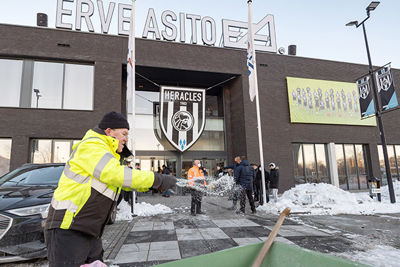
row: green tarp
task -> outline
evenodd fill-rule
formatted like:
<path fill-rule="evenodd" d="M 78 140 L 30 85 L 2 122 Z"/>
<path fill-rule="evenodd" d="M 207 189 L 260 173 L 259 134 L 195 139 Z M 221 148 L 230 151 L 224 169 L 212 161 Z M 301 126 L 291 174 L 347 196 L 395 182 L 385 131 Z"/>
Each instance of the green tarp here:
<path fill-rule="evenodd" d="M 269 251 L 262 265 L 263 266 L 276 267 L 296 267 L 305 266 L 310 267 L 314 266 L 317 267 L 332 267 L 363 266 L 367 266 L 362 264 L 326 254 L 308 250 L 292 245 L 279 242 L 274 242 Z M 251 266 L 261 248 L 264 243 L 258 243 L 245 246 L 237 247 L 217 252 L 180 260 L 157 265 L 157 266 L 168 267 L 206 267 L 221 266 L 238 267 Z"/>

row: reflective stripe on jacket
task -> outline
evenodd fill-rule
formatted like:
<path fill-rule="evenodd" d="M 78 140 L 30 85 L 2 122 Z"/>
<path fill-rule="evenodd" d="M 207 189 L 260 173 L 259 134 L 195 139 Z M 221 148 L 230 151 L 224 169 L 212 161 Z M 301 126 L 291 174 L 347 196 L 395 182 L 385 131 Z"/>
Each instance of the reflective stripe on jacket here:
<path fill-rule="evenodd" d="M 142 191 L 146 191 L 154 184 L 154 173 L 149 171 L 144 171 L 134 170 L 128 167 L 120 165 L 120 155 L 116 152 L 118 147 L 119 141 L 116 139 L 105 135 L 99 128 L 94 130 L 89 130 L 81 141 L 73 147 L 74 150 L 65 166 L 64 170 L 60 178 L 58 186 L 54 193 L 45 227 L 45 229 L 57 228 L 78 230 L 93 236 L 100 236 L 113 205 L 122 189 L 130 190 L 132 188 Z"/>
<path fill-rule="evenodd" d="M 204 181 L 203 183 L 205 187 L 207 184 L 204 178 L 204 174 L 202 170 L 200 170 L 198 166 L 193 166 L 193 167 L 189 169 L 188 174 L 189 185 L 193 187 L 195 182 L 199 183 L 203 180 Z M 203 177 L 203 179 L 199 179 L 197 178 Z M 190 181 L 191 180 L 193 181 Z"/>

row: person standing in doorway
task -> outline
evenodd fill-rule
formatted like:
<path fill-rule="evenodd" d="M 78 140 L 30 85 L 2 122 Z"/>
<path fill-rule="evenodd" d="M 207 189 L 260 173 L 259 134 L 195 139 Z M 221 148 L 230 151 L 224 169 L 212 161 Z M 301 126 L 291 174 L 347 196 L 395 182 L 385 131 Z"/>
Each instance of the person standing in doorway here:
<path fill-rule="evenodd" d="M 216 177 L 219 178 L 223 176 L 224 174 L 224 172 L 221 166 L 219 165 L 217 165 L 216 168 Z"/>
<path fill-rule="evenodd" d="M 261 190 L 261 180 L 257 178 L 259 177 L 257 176 L 259 168 L 256 163 L 255 165 L 254 163 L 252 164 L 250 164 L 256 174 L 256 176 L 253 182 L 254 202 L 255 201 L 259 201 Z"/>
<path fill-rule="evenodd" d="M 274 203 L 278 201 L 278 196 L 279 178 L 279 167 L 277 167 L 275 163 L 274 164 L 273 162 L 269 164 L 269 169 L 270 169 L 269 173 L 269 177 L 270 187 L 272 190 L 272 194 L 274 199 Z"/>
<path fill-rule="evenodd" d="M 170 175 L 169 174 L 171 173 L 169 168 L 165 165 L 163 165 L 162 168 L 162 174 Z M 170 197 L 171 193 L 169 189 L 167 190 L 164 192 L 163 192 L 162 196 L 165 197 Z"/>
<path fill-rule="evenodd" d="M 189 169 L 187 178 L 188 180 L 189 185 L 189 189 L 191 193 L 191 214 L 192 216 L 196 216 L 196 214 L 203 214 L 205 213 L 201 211 L 201 204 L 203 193 L 195 188 L 195 185 L 200 186 L 198 185 L 202 185 L 206 186 L 207 184 L 204 178 L 204 174 L 202 170 L 201 169 L 201 164 L 200 160 L 195 160 L 194 159 L 192 168 Z"/>
<path fill-rule="evenodd" d="M 141 170 L 140 163 L 135 163 L 135 169 L 137 170 Z"/>

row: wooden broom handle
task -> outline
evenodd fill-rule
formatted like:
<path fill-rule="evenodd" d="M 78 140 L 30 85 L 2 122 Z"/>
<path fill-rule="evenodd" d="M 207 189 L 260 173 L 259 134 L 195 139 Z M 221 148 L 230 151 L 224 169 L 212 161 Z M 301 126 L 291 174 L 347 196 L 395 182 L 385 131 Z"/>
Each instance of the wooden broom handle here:
<path fill-rule="evenodd" d="M 260 267 L 274 240 L 285 218 L 290 212 L 290 208 L 285 208 L 285 209 L 279 216 L 277 221 L 275 225 L 264 244 L 252 266 L 253 267 Z"/>

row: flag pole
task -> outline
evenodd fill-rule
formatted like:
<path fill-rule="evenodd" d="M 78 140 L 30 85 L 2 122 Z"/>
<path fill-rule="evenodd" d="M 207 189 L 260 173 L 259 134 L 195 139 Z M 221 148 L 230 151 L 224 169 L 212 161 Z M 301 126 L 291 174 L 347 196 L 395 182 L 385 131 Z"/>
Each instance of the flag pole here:
<path fill-rule="evenodd" d="M 128 45 L 128 50 L 127 73 L 127 101 L 126 105 L 127 109 L 127 114 L 130 126 L 129 136 L 129 140 L 128 144 L 133 155 L 133 159 L 131 165 L 133 169 L 135 166 L 135 133 L 136 129 L 135 124 L 136 119 L 135 118 L 135 60 L 136 62 L 135 53 L 135 0 L 132 0 L 131 14 L 130 21 L 130 31 Z M 132 190 L 131 212 L 133 216 L 136 196 L 136 191 Z M 129 99 L 131 99 L 131 110 L 129 110 Z M 130 119 L 129 116 L 130 112 L 131 114 Z"/>
<path fill-rule="evenodd" d="M 263 148 L 262 135 L 260 115 L 259 97 L 258 90 L 257 68 L 256 65 L 256 55 L 254 47 L 254 37 L 252 19 L 252 0 L 248 0 L 248 11 L 249 27 L 248 31 L 250 43 L 252 55 L 254 72 L 254 84 L 256 104 L 257 122 L 258 135 L 259 143 L 260 161 L 261 169 L 262 185 L 263 193 L 262 198 L 263 196 L 263 203 L 266 204 L 266 197 L 267 191 L 266 193 L 265 178 L 265 170 L 263 154 Z M 250 88 L 250 81 L 249 86 Z"/>

